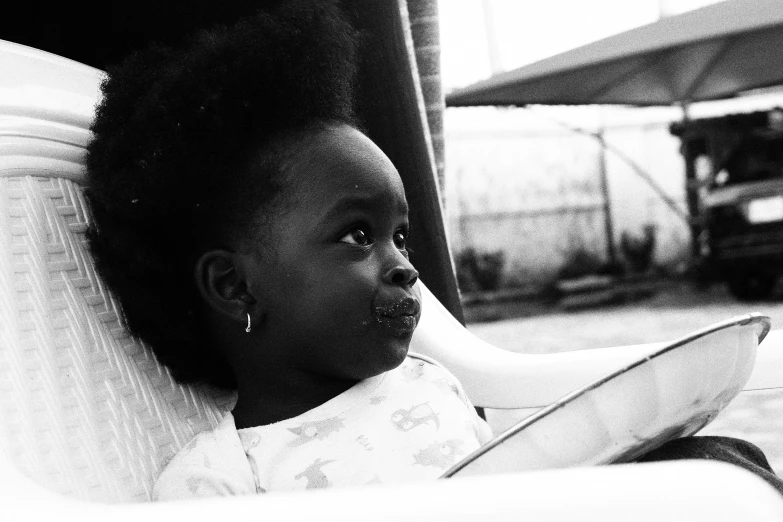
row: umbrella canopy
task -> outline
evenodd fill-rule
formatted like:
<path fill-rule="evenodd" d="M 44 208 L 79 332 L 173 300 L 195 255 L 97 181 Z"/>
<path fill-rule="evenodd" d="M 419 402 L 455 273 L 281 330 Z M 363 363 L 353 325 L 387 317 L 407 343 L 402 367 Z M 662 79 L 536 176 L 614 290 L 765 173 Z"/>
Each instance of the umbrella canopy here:
<path fill-rule="evenodd" d="M 600 104 L 665 105 L 731 97 L 742 91 L 783 84 L 783 0 L 728 0 L 656 22 L 566 52 L 514 70 L 499 74 L 470 86 L 452 92 L 445 97 L 447 106 L 553 104 Z"/>

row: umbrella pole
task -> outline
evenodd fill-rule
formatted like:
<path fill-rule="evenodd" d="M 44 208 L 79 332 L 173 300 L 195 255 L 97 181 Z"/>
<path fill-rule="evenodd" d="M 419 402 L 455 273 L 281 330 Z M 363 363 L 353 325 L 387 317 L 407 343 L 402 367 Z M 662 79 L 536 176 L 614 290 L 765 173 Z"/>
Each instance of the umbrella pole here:
<path fill-rule="evenodd" d="M 681 146 L 681 153 L 683 157 L 685 165 L 685 180 L 686 200 L 689 218 L 688 222 L 691 234 L 691 248 L 692 254 L 696 259 L 700 255 L 698 243 L 698 237 L 701 232 L 701 224 L 698 218 L 699 214 L 698 188 L 696 175 L 695 158 L 690 141 L 683 138 Z M 690 121 L 688 102 L 682 102 L 681 105 L 683 116 L 683 123 L 685 129 Z"/>
<path fill-rule="evenodd" d="M 595 136 L 599 144 L 599 169 L 600 183 L 603 200 L 605 230 L 607 245 L 607 254 L 609 265 L 613 271 L 617 264 L 617 259 L 616 250 L 614 242 L 614 229 L 611 208 L 611 204 L 606 161 L 606 144 L 604 140 L 604 128 L 602 122 L 601 126 Z"/>

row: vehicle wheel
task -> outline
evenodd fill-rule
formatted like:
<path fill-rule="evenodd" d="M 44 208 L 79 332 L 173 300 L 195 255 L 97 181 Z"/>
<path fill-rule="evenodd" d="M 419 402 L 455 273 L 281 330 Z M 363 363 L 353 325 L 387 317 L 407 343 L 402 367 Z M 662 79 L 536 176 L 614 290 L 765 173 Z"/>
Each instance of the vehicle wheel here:
<path fill-rule="evenodd" d="M 777 276 L 774 274 L 759 272 L 761 273 L 750 273 L 736 274 L 728 279 L 728 286 L 731 293 L 738 299 L 742 301 L 762 300 L 768 298 L 771 294 L 774 288 L 776 282 Z"/>

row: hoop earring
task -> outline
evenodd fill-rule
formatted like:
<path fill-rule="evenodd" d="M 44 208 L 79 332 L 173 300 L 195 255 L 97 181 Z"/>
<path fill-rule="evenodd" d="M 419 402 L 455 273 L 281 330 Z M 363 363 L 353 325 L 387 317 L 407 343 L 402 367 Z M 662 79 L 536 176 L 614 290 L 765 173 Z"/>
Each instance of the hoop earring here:
<path fill-rule="evenodd" d="M 247 324 L 247 326 L 245 330 L 246 333 L 250 333 L 251 331 L 251 321 L 250 314 L 246 312 L 248 321 Z"/>

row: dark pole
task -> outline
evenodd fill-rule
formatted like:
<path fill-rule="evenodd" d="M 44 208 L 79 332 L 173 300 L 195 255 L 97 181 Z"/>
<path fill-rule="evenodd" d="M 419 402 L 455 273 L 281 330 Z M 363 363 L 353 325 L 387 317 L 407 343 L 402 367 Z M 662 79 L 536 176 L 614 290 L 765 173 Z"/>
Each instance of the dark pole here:
<path fill-rule="evenodd" d="M 681 124 L 682 132 L 680 136 L 681 142 L 681 153 L 683 157 L 685 165 L 685 178 L 686 200 L 688 210 L 689 226 L 691 233 L 691 240 L 692 254 L 697 260 L 701 255 L 698 238 L 701 232 L 702 227 L 699 196 L 699 180 L 697 179 L 695 162 L 698 152 L 694 147 L 689 130 L 690 119 L 689 110 L 689 103 L 686 101 L 681 103 L 682 113 L 683 116 Z"/>
<path fill-rule="evenodd" d="M 617 259 L 616 250 L 614 242 L 614 230 L 611 209 L 611 201 L 608 180 L 608 174 L 606 164 L 606 145 L 604 139 L 604 130 L 602 126 L 596 134 L 596 138 L 600 146 L 599 155 L 599 169 L 600 183 L 603 200 L 605 230 L 607 245 L 607 254 L 609 265 L 613 271 L 617 265 Z"/>

